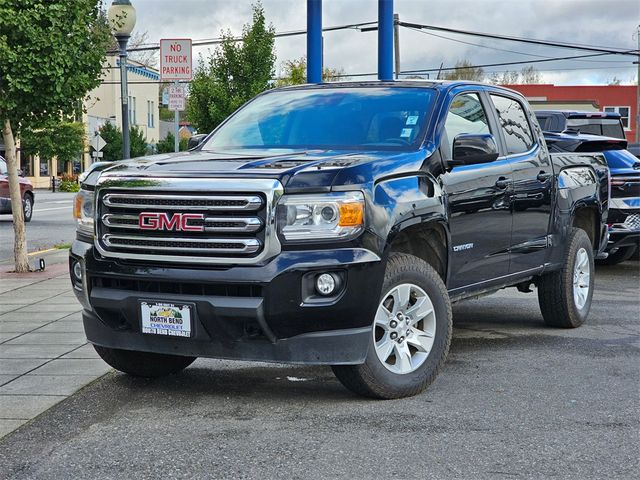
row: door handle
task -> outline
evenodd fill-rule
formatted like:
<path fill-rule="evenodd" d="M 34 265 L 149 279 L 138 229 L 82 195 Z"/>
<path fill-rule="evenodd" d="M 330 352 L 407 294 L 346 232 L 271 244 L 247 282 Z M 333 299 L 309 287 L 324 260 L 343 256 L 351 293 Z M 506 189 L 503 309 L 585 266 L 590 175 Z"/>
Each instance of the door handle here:
<path fill-rule="evenodd" d="M 551 174 L 544 171 L 541 171 L 536 177 L 539 182 L 546 182 L 551 176 Z"/>
<path fill-rule="evenodd" d="M 509 184 L 509 180 L 505 177 L 500 177 L 495 183 L 495 187 L 499 189 L 503 190 L 507 188 Z"/>

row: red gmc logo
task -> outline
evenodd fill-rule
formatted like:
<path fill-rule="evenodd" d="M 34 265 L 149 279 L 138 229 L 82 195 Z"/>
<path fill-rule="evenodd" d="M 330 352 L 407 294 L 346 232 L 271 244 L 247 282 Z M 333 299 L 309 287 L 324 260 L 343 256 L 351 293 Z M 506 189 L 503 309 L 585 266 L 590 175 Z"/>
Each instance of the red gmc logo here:
<path fill-rule="evenodd" d="M 139 214 L 139 227 L 143 230 L 169 230 L 193 232 L 200 232 L 204 231 L 204 225 L 188 225 L 189 220 L 204 220 L 204 214 L 177 213 L 171 214 L 156 212 L 143 212 Z"/>

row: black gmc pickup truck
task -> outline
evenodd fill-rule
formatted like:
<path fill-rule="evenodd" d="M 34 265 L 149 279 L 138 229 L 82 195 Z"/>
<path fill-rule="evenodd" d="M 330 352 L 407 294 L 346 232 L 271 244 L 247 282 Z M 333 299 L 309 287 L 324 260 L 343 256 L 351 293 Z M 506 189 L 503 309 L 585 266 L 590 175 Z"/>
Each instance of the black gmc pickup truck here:
<path fill-rule="evenodd" d="M 356 393 L 378 398 L 396 398 L 420 393 L 435 377 L 449 350 L 452 328 L 451 302 L 513 286 L 524 292 L 536 286 L 544 322 L 553 327 L 576 327 L 584 322 L 590 309 L 594 280 L 593 258 L 607 245 L 608 171 L 601 154 L 549 153 L 537 122 L 522 95 L 504 88 L 465 82 L 402 81 L 307 85 L 267 91 L 246 104 L 209 135 L 197 149 L 185 153 L 153 156 L 96 167 L 84 180 L 74 208 L 78 229 L 70 254 L 72 285 L 82 306 L 86 336 L 104 360 L 118 370 L 137 376 L 157 376 L 181 371 L 198 357 L 330 365 L 341 382 Z"/>

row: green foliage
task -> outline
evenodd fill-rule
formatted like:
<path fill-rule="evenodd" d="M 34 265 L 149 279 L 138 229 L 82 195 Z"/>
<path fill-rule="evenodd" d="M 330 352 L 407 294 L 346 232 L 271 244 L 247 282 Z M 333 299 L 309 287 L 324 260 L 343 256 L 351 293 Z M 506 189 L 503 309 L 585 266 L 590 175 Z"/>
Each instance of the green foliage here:
<path fill-rule="evenodd" d="M 442 78 L 446 80 L 460 80 L 483 81 L 485 77 L 484 70 L 480 67 L 474 67 L 470 61 L 465 59 L 465 60 L 456 61 L 455 70 L 450 70 L 443 73 Z"/>
<path fill-rule="evenodd" d="M 283 72 L 280 77 L 276 80 L 276 86 L 280 87 L 283 86 L 294 85 L 306 83 L 306 76 L 307 66 L 306 57 L 302 57 L 298 59 L 290 60 L 285 61 L 283 65 Z M 325 67 L 323 70 L 323 82 L 329 82 L 349 79 L 345 77 L 343 69 L 331 68 Z"/>
<path fill-rule="evenodd" d="M 71 115 L 80 100 L 91 90 L 100 84 L 101 68 L 111 37 L 106 19 L 99 0 L 61 0 L 44 2 L 40 0 L 0 0 L 0 100 L 0 119 L 9 119 L 15 134 L 19 128 L 37 128 L 62 115 Z"/>
<path fill-rule="evenodd" d="M 146 140 L 142 130 L 135 126 L 130 127 L 130 154 L 131 158 L 134 158 L 146 155 L 148 153 L 148 149 Z"/>
<path fill-rule="evenodd" d="M 169 110 L 167 106 L 160 105 L 159 110 L 159 116 L 160 120 L 165 121 L 174 121 L 174 112 Z"/>
<path fill-rule="evenodd" d="M 106 143 L 105 147 L 101 150 L 103 153 L 102 161 L 114 161 L 122 159 L 122 134 L 119 128 L 110 123 L 105 123 L 99 130 L 100 135 Z"/>
<path fill-rule="evenodd" d="M 169 132 L 165 138 L 156 144 L 156 149 L 157 153 L 170 153 L 174 152 L 174 147 L 175 137 L 173 133 Z M 179 151 L 186 151 L 188 147 L 188 139 L 184 138 L 180 138 L 179 145 Z"/>
<path fill-rule="evenodd" d="M 122 159 L 123 138 L 121 130 L 111 123 L 105 123 L 99 130 L 100 135 L 106 143 L 106 146 L 101 150 L 103 153 L 102 161 L 116 161 Z M 143 131 L 136 126 L 130 126 L 130 157 L 133 158 L 143 156 L 147 154 L 149 149 Z"/>
<path fill-rule="evenodd" d="M 81 155 L 84 149 L 85 132 L 83 124 L 75 122 L 48 122 L 47 126 L 36 130 L 28 128 L 23 130 L 21 135 L 22 141 L 22 153 L 28 155 L 39 155 L 42 160 L 47 160 L 57 157 L 59 162 L 65 162 L 75 160 Z"/>
<path fill-rule="evenodd" d="M 201 132 L 210 132 L 227 117 L 248 100 L 270 87 L 270 83 L 274 73 L 275 54 L 274 49 L 274 29 L 272 25 L 267 26 L 262 5 L 258 3 L 253 5 L 253 13 L 252 24 L 244 24 L 241 43 L 234 41 L 231 32 L 222 32 L 223 40 L 212 56 L 205 60 L 201 58 L 200 63 L 194 74 L 194 78 L 190 85 L 189 101 L 187 107 L 187 118 Z"/>
<path fill-rule="evenodd" d="M 59 191 L 62 192 L 77 192 L 80 190 L 80 186 L 77 182 L 73 181 L 62 181 L 59 186 Z"/>

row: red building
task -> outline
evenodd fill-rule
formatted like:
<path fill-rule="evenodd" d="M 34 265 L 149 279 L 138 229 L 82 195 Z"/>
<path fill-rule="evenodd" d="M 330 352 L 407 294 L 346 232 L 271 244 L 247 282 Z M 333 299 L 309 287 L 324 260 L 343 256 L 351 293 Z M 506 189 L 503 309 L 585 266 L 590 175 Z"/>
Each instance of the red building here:
<path fill-rule="evenodd" d="M 638 112 L 636 110 L 636 103 L 637 87 L 633 85 L 607 85 L 585 86 L 558 86 L 551 84 L 524 84 L 520 85 L 505 85 L 525 95 L 534 110 L 548 109 L 553 110 L 572 110 L 613 111 L 621 114 L 628 142 L 635 142 L 636 136 Z"/>

